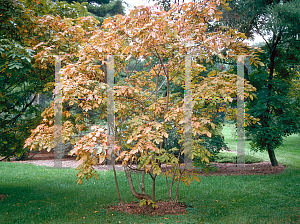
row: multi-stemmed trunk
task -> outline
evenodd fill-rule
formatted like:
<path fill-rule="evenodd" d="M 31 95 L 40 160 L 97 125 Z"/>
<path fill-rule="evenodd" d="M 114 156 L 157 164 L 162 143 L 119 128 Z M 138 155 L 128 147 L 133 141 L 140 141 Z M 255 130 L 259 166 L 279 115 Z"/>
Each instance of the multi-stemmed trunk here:
<path fill-rule="evenodd" d="M 186 163 L 183 169 L 181 170 L 180 164 L 176 164 L 172 175 L 172 178 L 171 182 L 170 187 L 169 189 L 168 179 L 166 175 L 167 192 L 168 191 L 169 202 L 172 203 L 173 201 L 173 204 L 172 209 L 175 206 L 178 200 L 179 196 L 179 186 L 181 178 L 182 175 L 186 168 Z M 177 169 L 180 169 L 179 177 L 178 178 L 176 188 L 176 196 L 174 202 L 172 199 L 172 192 L 173 186 L 175 182 L 175 178 Z M 179 158 L 182 151 L 182 149 L 181 147 L 178 157 L 178 160 L 179 162 Z"/>
<path fill-rule="evenodd" d="M 131 175 L 131 171 L 127 168 L 125 168 L 125 174 L 127 178 L 129 186 L 131 192 L 134 197 L 140 200 L 144 199 L 148 200 L 152 200 L 151 196 L 147 194 L 143 193 L 137 193 L 133 185 L 133 183 Z"/>

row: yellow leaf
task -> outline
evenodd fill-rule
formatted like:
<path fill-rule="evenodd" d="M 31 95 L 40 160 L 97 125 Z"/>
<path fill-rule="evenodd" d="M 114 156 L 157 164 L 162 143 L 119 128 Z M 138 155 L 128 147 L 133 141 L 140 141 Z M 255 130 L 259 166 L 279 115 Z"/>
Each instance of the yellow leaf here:
<path fill-rule="evenodd" d="M 163 131 L 163 136 L 166 138 L 168 138 L 168 133 L 164 132 Z"/>
<path fill-rule="evenodd" d="M 72 115 L 68 112 L 70 111 L 65 111 L 65 113 L 64 113 L 67 118 L 71 116 Z"/>
<path fill-rule="evenodd" d="M 206 157 L 204 158 L 205 162 L 209 163 L 209 159 Z"/>
<path fill-rule="evenodd" d="M 263 67 L 264 66 L 265 66 L 263 62 L 259 61 L 257 61 L 258 64 Z"/>
<path fill-rule="evenodd" d="M 246 39 L 248 38 L 246 37 L 245 33 L 240 33 L 237 35 L 241 38 Z"/>
<path fill-rule="evenodd" d="M 122 52 L 122 53 L 127 54 L 129 53 L 130 49 L 130 47 L 128 45 Z"/>
<path fill-rule="evenodd" d="M 102 153 L 99 157 L 99 163 L 101 164 L 105 159 L 105 155 L 103 154 Z"/>
<path fill-rule="evenodd" d="M 224 59 L 224 58 L 223 54 L 219 53 L 221 54 L 218 54 L 218 56 L 220 59 Z"/>
<path fill-rule="evenodd" d="M 87 155 L 83 155 L 79 161 L 80 165 L 87 157 Z"/>
<path fill-rule="evenodd" d="M 186 123 L 185 122 L 184 118 L 183 120 L 180 120 L 179 123 L 180 124 Z"/>
<path fill-rule="evenodd" d="M 207 136 L 211 138 L 212 136 L 212 134 L 211 133 L 207 131 L 207 133 L 206 131 Z"/>

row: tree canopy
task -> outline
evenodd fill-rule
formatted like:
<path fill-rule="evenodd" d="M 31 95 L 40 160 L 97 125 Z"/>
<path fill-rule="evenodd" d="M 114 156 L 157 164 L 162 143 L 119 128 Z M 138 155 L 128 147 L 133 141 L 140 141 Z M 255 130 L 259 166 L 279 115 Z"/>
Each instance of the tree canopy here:
<path fill-rule="evenodd" d="M 83 178 L 88 179 L 97 175 L 93 166 L 104 161 L 107 155 L 107 141 L 108 130 L 98 124 L 91 126 L 89 132 L 81 138 L 76 137 L 77 132 L 87 127 L 86 122 L 89 118 L 88 112 L 92 110 L 99 111 L 100 119 L 107 121 L 108 104 L 106 100 L 109 88 L 108 81 L 108 68 L 112 56 L 114 56 L 115 76 L 127 74 L 114 85 L 115 117 L 114 138 L 115 144 L 112 152 L 123 164 L 132 194 L 142 202 L 155 203 L 155 178 L 162 173 L 162 163 L 169 165 L 173 168 L 165 174 L 168 186 L 168 177 L 172 178 L 168 190 L 169 200 L 172 201 L 172 186 L 177 180 L 177 195 L 174 201 L 178 201 L 178 188 L 180 180 L 188 185 L 193 180 L 198 180 L 195 174 L 186 171 L 186 164 L 179 164 L 179 158 L 174 156 L 173 151 L 180 151 L 179 156 L 184 153 L 192 159 L 198 156 L 203 169 L 208 169 L 210 152 L 200 144 L 203 140 L 201 136 L 212 136 L 210 129 L 215 129 L 214 120 L 219 112 L 225 113 L 232 118 L 236 117 L 236 109 L 228 106 L 237 95 L 236 85 L 237 75 L 224 71 L 212 70 L 205 76 L 198 76 L 199 73 L 206 71 L 206 67 L 197 62 L 213 63 L 212 59 L 216 54 L 219 58 L 236 60 L 236 55 L 251 55 L 250 62 L 256 65 L 261 63 L 257 56 L 257 50 L 250 48 L 243 42 L 244 34 L 228 27 L 215 31 L 208 31 L 208 23 L 221 18 L 221 13 L 217 8 L 220 2 L 210 1 L 200 3 L 190 3 L 179 5 L 175 5 L 167 12 L 155 7 L 139 7 L 131 11 L 129 15 L 118 15 L 113 18 L 107 18 L 100 29 L 93 26 L 88 31 L 79 26 L 74 27 L 74 32 L 82 34 L 86 39 L 81 42 L 78 52 L 70 53 L 74 60 L 61 69 L 62 81 L 62 94 L 66 105 L 80 107 L 81 111 L 64 110 L 63 115 L 63 141 L 71 141 L 75 146 L 71 153 L 77 156 L 80 161 L 78 176 L 78 183 L 82 183 Z M 58 143 L 53 141 L 54 121 L 55 112 L 53 104 L 41 114 L 44 118 L 41 124 L 33 130 L 25 145 L 31 149 L 42 148 L 50 150 Z M 171 85 L 186 88 L 185 74 L 190 67 L 185 55 L 195 54 L 195 59 L 190 58 L 191 80 L 191 96 L 196 99 L 191 105 L 191 115 L 190 120 L 186 121 L 185 107 L 186 107 L 184 95 L 175 93 L 170 90 Z M 133 170 L 151 175 L 153 181 L 152 190 L 152 196 L 135 190 L 131 176 Z M 170 131 L 175 128 L 179 140 L 180 147 L 169 149 L 163 146 L 163 142 L 167 142 Z M 49 50 L 50 43 L 35 46 L 40 48 L 40 52 L 35 60 L 40 61 L 55 55 L 56 51 Z M 145 71 L 130 71 L 128 66 L 131 60 L 145 60 Z M 184 143 L 185 135 L 185 124 L 190 124 L 192 137 L 189 149 Z M 61 30 L 57 34 L 58 40 L 56 44 L 60 46 L 62 34 L 66 35 L 72 31 L 62 28 L 69 23 L 61 23 Z M 252 92 L 256 89 L 245 80 L 245 97 L 252 97 Z M 45 18 L 40 26 L 41 30 L 50 25 L 55 18 Z M 161 79 L 165 81 L 167 88 L 165 94 L 158 94 Z M 258 120 L 246 114 L 246 124 Z M 216 100 L 206 102 L 207 98 Z M 75 44 L 70 38 L 70 45 Z M 227 52 L 221 52 L 225 48 Z"/>
<path fill-rule="evenodd" d="M 66 2 L 71 3 L 75 2 L 84 3 L 84 2 L 88 3 L 86 6 L 89 13 L 92 15 L 102 23 L 103 22 L 105 18 L 111 17 L 119 14 L 124 15 L 124 6 L 122 5 L 123 1 L 121 0 L 75 0 L 77 1 L 71 0 L 66 0 Z"/>

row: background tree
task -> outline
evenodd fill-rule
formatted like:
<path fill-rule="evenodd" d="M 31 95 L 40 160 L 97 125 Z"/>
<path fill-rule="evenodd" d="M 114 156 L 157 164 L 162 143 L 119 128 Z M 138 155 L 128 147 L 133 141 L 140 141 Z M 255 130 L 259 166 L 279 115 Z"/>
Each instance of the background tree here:
<path fill-rule="evenodd" d="M 66 2 L 70 3 L 77 2 L 81 3 L 85 2 L 89 3 L 86 6 L 89 13 L 95 17 L 96 19 L 100 21 L 100 24 L 102 24 L 105 18 L 112 17 L 119 14 L 124 15 L 124 6 L 122 5 L 123 1 L 121 0 L 75 0 L 77 1 L 71 0 L 66 0 Z"/>
<path fill-rule="evenodd" d="M 53 71 L 54 67 L 48 70 L 41 69 L 41 66 L 36 66 L 35 59 L 36 52 L 33 48 L 32 43 L 44 41 L 42 37 L 44 33 L 37 32 L 35 29 L 40 16 L 51 14 L 63 17 L 76 17 L 86 15 L 85 8 L 79 4 L 67 4 L 58 2 L 55 4 L 50 0 L 32 1 L 23 0 L 19 1 L 5 0 L 0 3 L 1 16 L 0 43 L 0 134 L 0 156 L 4 156 L 4 159 L 8 159 L 13 156 L 22 154 L 24 151 L 23 147 L 25 139 L 30 136 L 30 130 L 38 125 L 41 121 L 41 108 L 33 103 L 38 94 L 46 93 L 51 96 L 51 90 L 45 88 L 48 83 L 53 83 Z"/>
<path fill-rule="evenodd" d="M 229 11 L 223 10 L 224 14 L 224 19 L 223 24 L 230 25 L 245 33 L 248 37 L 253 38 L 255 34 L 263 38 L 265 42 L 263 48 L 265 53 L 261 53 L 260 57 L 266 66 L 266 68 L 261 68 L 249 76 L 249 80 L 258 90 L 258 97 L 254 102 L 249 102 L 248 106 L 250 114 L 260 119 L 260 121 L 252 126 L 246 128 L 247 134 L 252 140 L 251 147 L 255 150 L 267 150 L 272 164 L 274 166 L 278 165 L 274 150 L 282 144 L 283 137 L 295 133 L 299 132 L 299 115 L 295 109 L 299 107 L 296 103 L 295 99 L 290 97 L 289 92 L 294 91 L 295 86 L 291 84 L 296 74 L 295 69 L 299 62 L 299 34 L 300 0 L 266 1 L 257 1 L 239 0 L 229 2 L 229 6 L 234 10 Z"/>

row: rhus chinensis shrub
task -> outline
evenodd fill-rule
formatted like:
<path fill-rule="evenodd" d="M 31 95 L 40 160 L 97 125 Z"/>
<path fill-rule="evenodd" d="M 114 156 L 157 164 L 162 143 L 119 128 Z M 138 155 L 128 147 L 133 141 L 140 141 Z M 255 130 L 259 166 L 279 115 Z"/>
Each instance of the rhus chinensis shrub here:
<path fill-rule="evenodd" d="M 110 153 L 118 160 L 122 162 L 131 192 L 143 204 L 152 204 L 155 208 L 155 180 L 158 175 L 165 175 L 169 201 L 177 203 L 179 182 L 189 185 L 193 180 L 199 181 L 195 172 L 187 172 L 187 164 L 179 163 L 179 156 L 188 152 L 185 143 L 185 126 L 188 122 L 192 136 L 188 155 L 191 160 L 198 157 L 197 164 L 204 169 L 208 169 L 210 153 L 203 145 L 201 136 L 211 137 L 211 130 L 215 128 L 214 120 L 219 113 L 224 113 L 233 119 L 236 115 L 236 108 L 229 106 L 237 95 L 237 75 L 217 70 L 209 71 L 208 76 L 201 76 L 201 72 L 207 71 L 204 63 L 213 63 L 212 58 L 216 56 L 224 60 L 236 60 L 236 55 L 251 55 L 250 62 L 255 64 L 261 63 L 256 56 L 257 49 L 252 49 L 243 42 L 245 35 L 225 26 L 216 31 L 208 31 L 208 23 L 222 19 L 221 12 L 217 9 L 220 4 L 228 8 L 226 1 L 222 1 L 204 1 L 197 3 L 174 4 L 168 12 L 161 10 L 158 6 L 150 7 L 138 7 L 125 16 L 118 15 L 113 18 L 107 18 L 101 28 L 79 24 L 73 29 L 80 29 L 80 35 L 85 38 L 85 42 L 80 42 L 80 48 L 71 55 L 73 61 L 63 66 L 61 70 L 62 80 L 62 93 L 64 101 L 63 120 L 63 141 L 70 141 L 75 145 L 70 154 L 77 156 L 80 162 L 78 175 L 78 183 L 97 175 L 93 165 L 103 162 Z M 93 125 L 91 131 L 79 139 L 76 134 L 87 127 L 86 121 L 91 111 L 97 112 L 100 119 L 106 121 L 107 113 L 107 92 L 109 88 L 107 83 L 110 63 L 114 54 L 114 77 L 119 80 L 114 86 L 114 146 L 111 153 L 107 145 L 107 130 L 100 125 Z M 56 145 L 53 141 L 54 119 L 54 103 L 42 113 L 45 120 L 32 133 L 25 146 L 34 149 L 38 146 L 49 150 Z M 191 118 L 186 120 L 184 95 L 171 91 L 174 86 L 184 89 L 186 69 L 191 70 L 191 97 L 196 98 L 223 98 L 223 100 L 206 101 L 202 100 L 193 101 L 191 105 Z M 175 128 L 179 146 L 171 149 L 166 148 L 170 131 Z M 132 172 L 142 173 L 140 190 L 133 188 Z M 151 195 L 145 193 L 144 175 L 150 175 L 153 182 Z M 142 71 L 129 71 L 129 65 L 138 60 L 143 61 L 143 67 L 148 68 Z M 244 96 L 253 98 L 252 92 L 256 90 L 245 80 Z M 36 60 L 38 61 L 47 54 L 50 56 L 55 54 L 46 48 L 40 50 Z M 246 124 L 257 120 L 245 114 Z M 66 110 L 66 107 L 76 106 L 81 111 Z M 163 164 L 169 165 L 170 169 L 162 173 Z M 176 183 L 176 197 L 172 197 L 172 189 Z M 184 56 L 192 54 L 197 55 L 190 58 Z M 94 100 L 79 100 L 79 98 L 88 98 Z M 60 32 L 75 32 L 66 29 Z M 160 87 L 164 81 L 163 92 Z M 120 204 L 122 201 L 119 192 Z M 178 152 L 176 157 L 174 151 Z"/>

